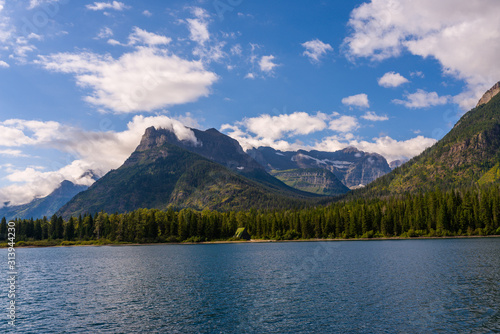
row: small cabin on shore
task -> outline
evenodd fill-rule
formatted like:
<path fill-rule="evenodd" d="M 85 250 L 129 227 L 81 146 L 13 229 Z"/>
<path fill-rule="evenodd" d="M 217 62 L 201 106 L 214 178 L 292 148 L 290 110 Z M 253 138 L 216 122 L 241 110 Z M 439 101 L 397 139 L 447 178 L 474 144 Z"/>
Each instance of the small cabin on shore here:
<path fill-rule="evenodd" d="M 234 238 L 237 238 L 245 240 L 250 240 L 251 238 L 251 237 L 246 228 L 238 228 L 234 236 Z"/>

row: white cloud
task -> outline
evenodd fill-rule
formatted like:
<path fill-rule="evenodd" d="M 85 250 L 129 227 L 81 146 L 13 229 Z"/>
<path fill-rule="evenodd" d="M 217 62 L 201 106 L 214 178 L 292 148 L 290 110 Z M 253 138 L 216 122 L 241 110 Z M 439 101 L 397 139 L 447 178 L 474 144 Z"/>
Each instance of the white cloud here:
<path fill-rule="evenodd" d="M 255 74 L 253 73 L 249 73 L 243 78 L 248 79 L 255 79 Z"/>
<path fill-rule="evenodd" d="M 0 68 L 9 68 L 10 66 L 9 64 L 4 61 L 0 60 Z"/>
<path fill-rule="evenodd" d="M 133 27 L 133 32 L 129 36 L 129 41 L 128 45 L 144 44 L 149 46 L 160 45 L 165 45 L 171 43 L 171 38 L 156 34 L 148 32 L 137 27 Z"/>
<path fill-rule="evenodd" d="M 114 39 L 110 39 L 106 42 L 109 44 L 114 46 L 118 45 L 122 45 L 123 44 L 118 41 Z"/>
<path fill-rule="evenodd" d="M 276 58 L 272 55 L 268 55 L 270 56 L 263 56 L 259 62 L 259 64 L 261 71 L 268 73 L 271 73 L 275 67 L 280 66 L 272 61 Z"/>
<path fill-rule="evenodd" d="M 30 10 L 35 8 L 41 5 L 45 4 L 56 3 L 61 1 L 63 0 L 30 0 L 30 2 L 28 8 Z"/>
<path fill-rule="evenodd" d="M 329 125 L 329 129 L 335 131 L 345 133 L 350 132 L 358 128 L 359 128 L 359 124 L 356 118 L 352 116 L 342 116 L 337 119 L 330 121 Z"/>
<path fill-rule="evenodd" d="M 388 88 L 393 87 L 397 87 L 405 83 L 407 83 L 410 81 L 398 73 L 394 72 L 386 72 L 380 79 L 379 77 L 378 83 L 380 86 Z"/>
<path fill-rule="evenodd" d="M 1 150 L 0 148 L 0 155 L 16 157 L 27 157 L 27 155 L 23 154 L 21 150 L 5 149 Z"/>
<path fill-rule="evenodd" d="M 110 9 L 116 10 L 118 11 L 122 11 L 131 7 L 126 5 L 122 2 L 114 1 L 111 2 L 94 2 L 93 6 L 92 4 L 86 5 L 86 8 L 90 10 L 96 11 L 100 11 Z"/>
<path fill-rule="evenodd" d="M 151 17 L 153 14 L 148 10 L 144 10 L 142 13 L 143 15 L 147 17 Z"/>
<path fill-rule="evenodd" d="M 366 120 L 373 121 L 385 121 L 389 119 L 387 116 L 387 115 L 382 116 L 378 115 L 374 112 L 368 111 L 362 116 L 360 117 Z"/>
<path fill-rule="evenodd" d="M 440 96 L 435 92 L 427 92 L 419 88 L 416 93 L 408 94 L 406 96 L 406 100 L 401 100 L 397 99 L 393 100 L 393 103 L 399 104 L 403 105 L 408 108 L 424 108 L 441 105 L 447 104 L 450 100 L 449 96 Z"/>
<path fill-rule="evenodd" d="M 36 168 L 30 167 L 23 169 L 16 169 L 11 166 L 7 169 L 8 174 L 7 179 L 15 184 L 0 189 L 0 203 L 9 202 L 14 205 L 27 203 L 35 198 L 48 195 L 65 179 L 77 184 L 90 185 L 94 182 L 90 178 L 80 178 L 87 170 L 91 169 L 101 176 L 110 170 L 118 168 L 130 155 L 138 145 L 146 128 L 153 126 L 168 129 L 175 133 L 179 140 L 197 141 L 194 133 L 180 122 L 165 116 L 146 117 L 136 116 L 128 123 L 127 129 L 121 132 L 106 131 L 100 132 L 87 131 L 55 122 L 48 122 L 30 121 L 15 119 L 2 122 L 3 127 L 17 133 L 24 146 L 55 149 L 68 154 L 68 158 L 73 161 L 68 165 L 60 165 L 53 171 L 44 172 Z M 0 154 L 4 153 L 18 154 L 19 150 L 8 150 L 0 150 Z M 188 114 L 186 120 L 191 119 Z M 2 147 L 4 142 L 0 141 Z"/>
<path fill-rule="evenodd" d="M 351 146 L 367 152 L 373 152 L 381 154 L 389 161 L 411 158 L 419 154 L 428 147 L 436 143 L 435 139 L 427 138 L 420 136 L 403 141 L 398 141 L 386 136 L 375 138 L 371 141 L 361 140 L 348 131 L 355 130 L 359 125 L 355 117 L 349 116 L 340 116 L 336 113 L 328 115 L 319 112 L 315 115 L 299 112 L 288 115 L 281 115 L 277 116 L 263 115 L 238 122 L 232 125 L 224 124 L 220 129 L 238 141 L 245 150 L 263 146 L 267 146 L 284 151 L 304 149 L 305 150 L 316 150 L 333 152 Z M 295 136 L 314 133 L 325 130 L 329 121 L 330 130 L 340 132 L 340 134 L 327 137 L 311 145 L 299 141 L 291 142 Z"/>
<path fill-rule="evenodd" d="M 102 107 L 117 113 L 134 113 L 142 111 L 151 111 L 170 106 L 192 102 L 209 95 L 211 85 L 219 79 L 216 74 L 205 69 L 202 62 L 185 60 L 170 54 L 166 51 L 155 48 L 142 47 L 133 52 L 122 55 L 119 59 L 115 59 L 109 55 L 100 55 L 88 52 L 82 53 L 62 53 L 39 57 L 38 63 L 48 70 L 56 72 L 66 73 L 74 75 L 78 85 L 92 90 L 92 94 L 85 97 L 86 101 L 98 107 Z"/>
<path fill-rule="evenodd" d="M 238 56 L 242 54 L 242 48 L 240 44 L 235 44 L 237 45 L 232 46 L 230 50 L 231 54 L 234 55 L 238 55 Z"/>
<path fill-rule="evenodd" d="M 438 142 L 434 139 L 420 136 L 404 141 L 397 141 L 388 136 L 373 138 L 371 142 L 367 141 L 361 141 L 354 139 L 339 138 L 338 136 L 332 136 L 325 139 L 313 147 L 314 149 L 324 151 L 336 151 L 351 146 L 355 147 L 361 151 L 377 153 L 385 157 L 388 161 L 392 161 L 400 159 L 409 159 L 423 152 L 427 148 Z"/>
<path fill-rule="evenodd" d="M 303 43 L 302 46 L 307 50 L 302 54 L 310 58 L 310 61 L 314 63 L 318 63 L 320 62 L 320 58 L 324 56 L 329 51 L 333 51 L 332 45 L 324 43 L 318 39 L 316 39 Z"/>
<path fill-rule="evenodd" d="M 191 10 L 195 17 L 194 19 L 186 19 L 190 33 L 190 39 L 198 44 L 203 45 L 210 39 L 210 34 L 208 30 L 208 26 L 209 22 L 208 20 L 209 16 L 207 12 L 203 9 L 198 7 L 196 7 Z"/>
<path fill-rule="evenodd" d="M 415 72 L 411 72 L 410 75 L 412 77 L 425 78 L 425 76 L 423 72 L 419 71 L 413 71 Z"/>
<path fill-rule="evenodd" d="M 267 114 L 257 117 L 244 119 L 239 125 L 242 125 L 251 132 L 255 134 L 260 138 L 264 138 L 277 139 L 286 136 L 305 135 L 325 129 L 327 125 L 325 121 L 328 119 L 328 115 L 318 112 L 315 116 L 304 112 L 295 112 L 291 114 L 283 114 L 276 116 L 271 116 Z"/>
<path fill-rule="evenodd" d="M 373 0 L 358 7 L 352 12 L 349 24 L 353 29 L 352 34 L 345 39 L 349 58 L 364 57 L 379 60 L 398 56 L 404 51 L 426 58 L 433 57 L 439 61 L 445 74 L 463 80 L 467 83 L 467 90 L 453 100 L 465 109 L 472 108 L 483 93 L 500 79 L 500 68 L 497 64 L 500 51 L 499 35 L 500 27 L 500 2 L 493 0 L 464 1 L 446 0 L 437 1 L 431 0 L 414 1 L 410 0 Z"/>
<path fill-rule="evenodd" d="M 359 95 L 350 96 L 342 99 L 342 103 L 345 105 L 352 106 L 369 108 L 369 103 L 368 96 L 365 94 L 357 94 Z"/>
<path fill-rule="evenodd" d="M 113 31 L 111 28 L 107 27 L 103 27 L 99 32 L 96 38 L 99 39 L 105 39 L 110 37 L 114 35 Z"/>

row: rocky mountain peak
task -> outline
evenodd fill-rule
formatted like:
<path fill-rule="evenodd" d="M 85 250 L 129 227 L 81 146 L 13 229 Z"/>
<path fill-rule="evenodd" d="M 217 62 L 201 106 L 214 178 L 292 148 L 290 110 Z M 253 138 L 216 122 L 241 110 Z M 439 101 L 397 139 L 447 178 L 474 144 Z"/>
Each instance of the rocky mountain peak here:
<path fill-rule="evenodd" d="M 346 148 L 340 151 L 347 154 L 348 154 L 355 153 L 353 154 L 357 153 L 361 153 L 361 151 L 360 151 L 356 148 L 352 146 L 350 146 Z"/>
<path fill-rule="evenodd" d="M 476 107 L 487 103 L 495 96 L 499 93 L 500 93 L 500 82 L 497 82 L 494 86 L 485 93 L 479 101 Z"/>

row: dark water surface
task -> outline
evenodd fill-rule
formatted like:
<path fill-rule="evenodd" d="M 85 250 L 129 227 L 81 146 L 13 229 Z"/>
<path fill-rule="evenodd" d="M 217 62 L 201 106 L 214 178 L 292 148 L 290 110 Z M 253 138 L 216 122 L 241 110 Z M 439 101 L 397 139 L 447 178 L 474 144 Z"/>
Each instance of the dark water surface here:
<path fill-rule="evenodd" d="M 380 241 L 197 245 L 177 245 L 16 249 L 19 268 L 17 324 L 14 332 L 7 324 L 7 283 L 2 283 L 0 332 L 39 333 L 311 333 L 500 333 L 500 239 L 454 239 L 438 240 Z M 6 282 L 7 250 L 0 250 L 1 282 Z"/>

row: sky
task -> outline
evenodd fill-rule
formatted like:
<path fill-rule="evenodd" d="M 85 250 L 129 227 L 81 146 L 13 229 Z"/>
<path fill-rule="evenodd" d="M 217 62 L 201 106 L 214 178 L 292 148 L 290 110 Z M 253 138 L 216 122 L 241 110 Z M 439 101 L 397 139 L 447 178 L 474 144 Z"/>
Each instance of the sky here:
<path fill-rule="evenodd" d="M 100 176 L 120 166 L 138 145 L 146 128 L 152 126 L 172 129 L 179 138 L 192 139 L 192 133 L 187 127 L 203 129 L 214 128 L 238 140 L 244 148 L 270 146 L 283 151 L 296 149 L 334 151 L 353 146 L 363 151 L 380 153 L 389 161 L 412 158 L 443 137 L 466 111 L 474 107 L 482 94 L 500 79 L 498 60 L 500 49 L 500 2 L 496 0 L 459 1 L 453 0 L 278 1 L 248 0 L 142 1 L 0 0 L 0 206 L 22 204 L 49 194 L 65 179 L 85 186 L 93 183 L 84 171 L 93 170 Z"/>

